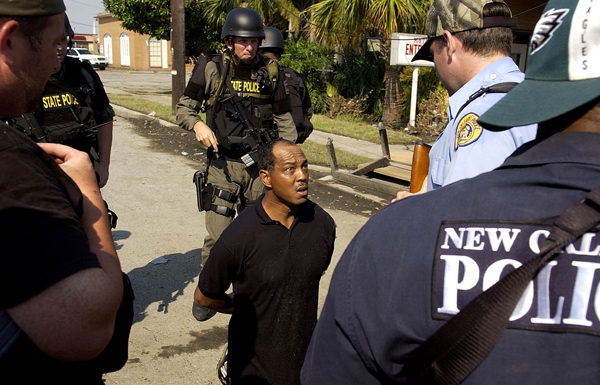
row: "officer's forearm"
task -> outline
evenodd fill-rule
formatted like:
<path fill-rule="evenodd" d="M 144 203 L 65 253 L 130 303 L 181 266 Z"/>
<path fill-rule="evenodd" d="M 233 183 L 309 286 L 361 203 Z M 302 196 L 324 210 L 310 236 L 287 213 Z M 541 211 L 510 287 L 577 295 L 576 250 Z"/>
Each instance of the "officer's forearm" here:
<path fill-rule="evenodd" d="M 98 153 L 101 163 L 108 165 L 110 162 L 112 144 L 113 136 L 113 122 L 111 121 L 98 128 Z"/>
<path fill-rule="evenodd" d="M 184 129 L 189 131 L 193 130 L 194 126 L 198 121 L 202 121 L 199 115 L 200 105 L 198 102 L 184 95 L 180 99 L 176 107 L 176 121 L 179 126 Z"/>
<path fill-rule="evenodd" d="M 277 125 L 280 137 L 290 141 L 295 142 L 297 138 L 297 134 L 296 127 L 293 121 L 291 114 L 288 112 L 278 115 L 274 115 L 274 120 Z"/>

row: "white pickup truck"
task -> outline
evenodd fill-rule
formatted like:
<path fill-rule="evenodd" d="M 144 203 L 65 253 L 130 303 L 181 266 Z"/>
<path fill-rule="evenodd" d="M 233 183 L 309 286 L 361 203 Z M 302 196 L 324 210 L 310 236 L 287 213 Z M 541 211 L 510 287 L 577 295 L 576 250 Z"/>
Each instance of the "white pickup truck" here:
<path fill-rule="evenodd" d="M 76 58 L 83 62 L 89 62 L 93 68 L 98 68 L 101 70 L 105 70 L 108 66 L 108 61 L 105 57 L 93 54 L 88 50 L 84 48 L 73 48 L 68 51 L 67 56 L 71 57 Z"/>

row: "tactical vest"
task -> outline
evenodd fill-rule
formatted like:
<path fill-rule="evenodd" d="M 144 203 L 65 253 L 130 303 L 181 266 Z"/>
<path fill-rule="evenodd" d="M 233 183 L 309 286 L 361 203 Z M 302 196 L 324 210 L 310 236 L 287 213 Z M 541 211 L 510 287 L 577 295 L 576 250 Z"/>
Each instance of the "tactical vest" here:
<path fill-rule="evenodd" d="M 297 138 L 296 143 L 303 143 L 313 130 L 313 126 L 310 120 L 310 114 L 309 110 L 311 106 L 311 102 L 308 90 L 306 87 L 303 75 L 296 72 L 292 69 L 287 67 L 282 67 L 290 93 L 291 113 L 297 132 Z"/>
<path fill-rule="evenodd" d="M 46 86 L 42 99 L 42 113 L 38 120 L 47 136 L 49 142 L 65 144 L 85 152 L 89 152 L 91 147 L 97 149 L 97 135 L 96 124 L 92 107 L 93 90 L 86 81 L 76 88 L 62 80 L 51 77 Z"/>
<path fill-rule="evenodd" d="M 214 132 L 219 144 L 219 152 L 224 155 L 236 159 L 241 157 L 245 152 L 244 148 L 236 143 L 231 143 L 229 137 L 235 137 L 240 138 L 245 136 L 248 131 L 241 117 L 237 116 L 232 112 L 227 103 L 231 103 L 229 96 L 234 102 L 239 101 L 242 105 L 251 124 L 257 128 L 261 126 L 269 131 L 276 130 L 272 114 L 280 114 L 290 111 L 284 109 L 274 97 L 279 79 L 279 67 L 276 62 L 258 54 L 258 62 L 249 66 L 236 66 L 227 53 L 199 58 L 194 68 L 184 94 L 202 104 L 202 111 L 206 111 L 206 122 Z M 215 90 L 209 95 L 205 95 L 206 84 L 205 73 L 206 64 L 210 61 L 216 64 L 220 77 L 219 83 Z"/>
<path fill-rule="evenodd" d="M 82 71 L 72 71 L 68 74 L 69 84 L 63 79 L 51 77 L 47 83 L 40 104 L 40 112 L 35 113 L 27 113 L 12 119 L 12 125 L 23 132 L 37 142 L 47 142 L 64 144 L 88 153 L 96 161 L 98 148 L 96 124 L 92 108 L 93 88 L 89 85 L 93 83 L 93 79 Z M 70 84 L 78 84 L 81 86 L 75 87 Z"/>

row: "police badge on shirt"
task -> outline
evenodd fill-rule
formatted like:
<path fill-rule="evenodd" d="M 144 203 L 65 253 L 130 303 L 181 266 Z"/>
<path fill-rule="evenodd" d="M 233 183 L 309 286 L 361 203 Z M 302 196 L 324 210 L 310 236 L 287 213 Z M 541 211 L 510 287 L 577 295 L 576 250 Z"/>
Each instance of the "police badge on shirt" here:
<path fill-rule="evenodd" d="M 482 222 L 463 223 L 443 222 L 440 230 L 436 251 L 432 292 L 432 314 L 435 319 L 449 319 L 485 290 L 489 288 L 505 275 L 520 266 L 540 251 L 541 244 L 549 234 L 552 226 L 547 224 Z M 536 277 L 528 286 L 510 318 L 509 327 L 558 332 L 564 331 L 600 335 L 600 247 L 600 234 L 589 232 L 568 246 L 540 270 Z"/>
<path fill-rule="evenodd" d="M 455 145 L 454 148 L 456 150 L 460 147 L 464 147 L 469 145 L 477 141 L 483 132 L 483 128 L 477 123 L 478 115 L 473 113 L 469 113 L 462 118 L 458 124 L 456 131 Z"/>

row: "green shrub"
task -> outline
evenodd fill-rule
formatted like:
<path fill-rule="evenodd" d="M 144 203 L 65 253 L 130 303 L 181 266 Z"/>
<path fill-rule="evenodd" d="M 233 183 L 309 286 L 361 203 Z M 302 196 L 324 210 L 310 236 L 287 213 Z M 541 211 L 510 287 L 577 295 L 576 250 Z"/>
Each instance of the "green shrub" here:
<path fill-rule="evenodd" d="M 284 66 L 289 67 L 304 75 L 310 94 L 314 113 L 324 113 L 326 109 L 325 98 L 326 100 L 326 89 L 327 85 L 330 81 L 330 76 L 333 65 L 332 53 L 325 47 L 310 41 L 301 37 L 296 40 L 286 40 L 285 53 L 281 58 L 280 63 Z"/>
<path fill-rule="evenodd" d="M 383 82 L 385 71 L 385 64 L 382 58 L 372 52 L 365 54 L 343 54 L 341 62 L 335 64 L 332 76 L 332 80 L 337 86 L 339 94 L 350 101 L 357 101 L 361 100 L 364 108 L 364 113 L 375 115 L 374 112 L 379 108 L 378 104 L 383 102 L 385 94 L 385 87 Z M 381 114 L 378 115 L 380 120 Z"/>
<path fill-rule="evenodd" d="M 418 135 L 427 136 L 437 136 L 443 129 L 447 120 L 448 94 L 437 76 L 433 67 L 419 67 L 419 73 L 417 98 L 416 125 L 415 130 Z M 403 116 L 410 117 L 410 104 L 413 67 L 407 66 L 402 69 L 400 76 L 400 80 L 402 92 L 402 100 Z"/>
<path fill-rule="evenodd" d="M 385 64 L 379 56 L 371 52 L 365 55 L 359 54 L 341 54 L 341 61 L 337 63 L 333 60 L 334 53 L 323 46 L 301 37 L 296 40 L 287 40 L 284 54 L 279 62 L 284 66 L 289 67 L 304 75 L 310 92 L 314 113 L 336 113 L 340 111 L 330 112 L 327 103 L 331 103 L 327 95 L 327 87 L 334 87 L 339 95 L 352 103 L 360 101 L 362 112 L 368 114 L 377 120 L 381 118 L 385 89 L 383 81 L 385 70 Z M 356 108 L 352 108 L 350 115 L 355 115 Z M 339 105 L 340 100 L 336 98 L 335 104 Z"/>

